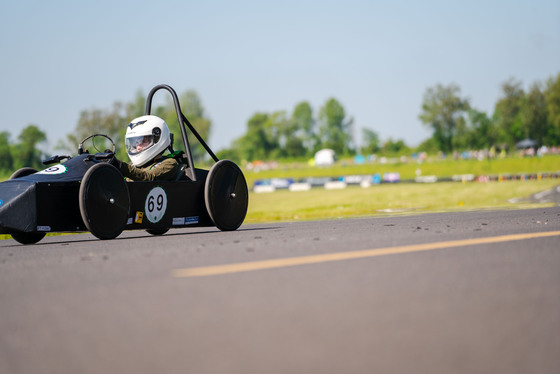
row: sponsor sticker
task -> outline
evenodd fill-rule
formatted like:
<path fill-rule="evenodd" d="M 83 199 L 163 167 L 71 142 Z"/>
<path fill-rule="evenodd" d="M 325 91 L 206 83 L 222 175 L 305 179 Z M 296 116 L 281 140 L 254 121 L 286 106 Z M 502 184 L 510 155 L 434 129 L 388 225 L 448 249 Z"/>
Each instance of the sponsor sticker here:
<path fill-rule="evenodd" d="M 172 224 L 175 225 L 186 225 L 197 224 L 199 220 L 199 217 L 197 216 L 194 216 L 190 217 L 174 217 L 172 221 Z"/>
<path fill-rule="evenodd" d="M 65 165 L 60 164 L 48 168 L 37 173 L 38 174 L 42 174 L 53 175 L 66 173 L 68 169 L 67 168 Z"/>
<path fill-rule="evenodd" d="M 154 187 L 149 193 L 146 199 L 145 204 L 145 213 L 146 217 L 150 222 L 155 223 L 159 222 L 165 214 L 167 205 L 167 196 L 163 188 L 159 187 Z"/>
<path fill-rule="evenodd" d="M 0 207 L 3 203 L 3 202 L 0 198 Z"/>
<path fill-rule="evenodd" d="M 49 232 L 51 231 L 51 227 L 49 226 L 37 226 L 37 231 L 45 232 Z"/>
<path fill-rule="evenodd" d="M 143 214 L 144 216 L 143 212 L 138 211 L 137 213 L 136 211 L 136 214 L 134 222 L 137 223 L 141 224 L 143 220 Z"/>
<path fill-rule="evenodd" d="M 172 225 L 183 225 L 185 221 L 185 218 L 183 217 L 174 217 L 172 220 Z"/>
<path fill-rule="evenodd" d="M 186 225 L 193 224 L 197 224 L 199 220 L 199 218 L 198 216 L 195 216 L 191 217 L 186 217 L 185 219 L 185 223 Z"/>

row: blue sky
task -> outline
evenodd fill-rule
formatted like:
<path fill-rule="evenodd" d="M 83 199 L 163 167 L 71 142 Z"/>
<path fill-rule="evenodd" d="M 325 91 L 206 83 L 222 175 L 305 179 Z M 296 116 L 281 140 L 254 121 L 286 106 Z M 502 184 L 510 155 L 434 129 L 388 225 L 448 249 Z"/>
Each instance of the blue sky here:
<path fill-rule="evenodd" d="M 74 129 L 81 111 L 95 108 L 109 109 L 115 101 L 130 102 L 139 90 L 145 94 L 157 84 L 167 83 L 180 93 L 190 89 L 196 90 L 213 124 L 210 145 L 217 151 L 245 132 L 247 120 L 256 112 L 291 111 L 301 100 L 309 101 L 316 113 L 330 96 L 339 100 L 354 121 L 356 136 L 365 127 L 378 131 L 382 140 L 399 138 L 414 146 L 431 135 L 418 119 L 423 95 L 427 88 L 439 84 L 457 84 L 473 106 L 490 114 L 501 94 L 501 84 L 512 77 L 522 82 L 525 88 L 560 73 L 560 2 L 556 0 L 463 1 L 459 2 L 433 0 L 415 1 L 171 1 L 43 1 L 11 0 L 2 5 L 0 28 L 0 131 L 9 131 L 15 139 L 24 126 L 33 123 L 48 133 L 49 147 Z"/>

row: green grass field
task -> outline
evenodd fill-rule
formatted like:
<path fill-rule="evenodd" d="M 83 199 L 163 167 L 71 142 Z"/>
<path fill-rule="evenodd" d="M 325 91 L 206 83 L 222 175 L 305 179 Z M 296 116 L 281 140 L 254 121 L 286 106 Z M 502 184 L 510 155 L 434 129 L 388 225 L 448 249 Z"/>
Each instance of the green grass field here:
<path fill-rule="evenodd" d="M 268 194 L 251 194 L 247 222 L 261 222 L 317 219 L 386 214 L 438 211 L 454 211 L 499 208 L 526 208 L 536 206 L 529 204 L 512 204 L 507 201 L 512 198 L 526 197 L 538 192 L 552 188 L 560 183 L 557 178 L 531 181 L 516 181 L 481 183 L 472 182 L 464 184 L 457 182 L 426 184 L 383 184 L 364 189 L 360 187 L 350 187 L 344 190 L 329 191 L 319 188 L 304 192 L 292 192 L 281 190 Z M 551 155 L 544 157 L 523 158 L 517 157 L 482 161 L 474 160 L 439 160 L 420 164 L 411 162 L 405 163 L 381 164 L 377 163 L 357 165 L 340 163 L 328 168 L 311 167 L 304 164 L 281 165 L 278 169 L 258 172 L 245 172 L 248 185 L 252 186 L 257 179 L 278 178 L 332 177 L 347 175 L 370 175 L 375 173 L 398 172 L 403 180 L 415 178 L 419 172 L 423 176 L 434 175 L 440 178 L 450 177 L 460 174 L 489 175 L 515 175 L 525 173 L 560 173 L 560 155 Z"/>
<path fill-rule="evenodd" d="M 478 183 L 474 182 L 468 183 L 448 182 L 429 184 L 389 184 L 375 185 L 368 188 L 350 187 L 343 190 L 328 190 L 317 188 L 310 191 L 296 192 L 282 190 L 271 193 L 250 194 L 250 203 L 246 223 L 352 217 L 402 213 L 415 213 L 445 211 L 460 211 L 480 209 L 520 209 L 544 205 L 525 203 L 509 203 L 508 199 L 528 197 L 532 194 L 552 188 L 560 183 L 558 179 Z"/>

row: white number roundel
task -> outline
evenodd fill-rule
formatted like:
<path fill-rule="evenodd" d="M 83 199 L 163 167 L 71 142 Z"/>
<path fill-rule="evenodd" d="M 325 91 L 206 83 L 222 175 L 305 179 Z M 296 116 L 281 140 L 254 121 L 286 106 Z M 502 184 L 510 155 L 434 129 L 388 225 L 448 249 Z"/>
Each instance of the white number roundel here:
<path fill-rule="evenodd" d="M 155 223 L 160 221 L 163 217 L 165 213 L 167 205 L 167 197 L 165 191 L 160 187 L 154 187 L 149 193 L 146 199 L 145 204 L 145 213 L 146 217 L 150 222 Z"/>
<path fill-rule="evenodd" d="M 52 175 L 61 174 L 65 173 L 67 170 L 66 166 L 61 164 L 60 164 L 48 168 L 37 173 L 38 174 L 48 174 Z"/>

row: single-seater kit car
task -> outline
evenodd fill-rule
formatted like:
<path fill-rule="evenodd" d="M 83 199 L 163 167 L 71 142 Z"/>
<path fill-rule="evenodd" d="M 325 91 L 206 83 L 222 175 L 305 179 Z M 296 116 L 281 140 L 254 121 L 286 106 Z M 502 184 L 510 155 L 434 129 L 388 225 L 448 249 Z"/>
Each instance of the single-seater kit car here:
<path fill-rule="evenodd" d="M 105 135 L 95 134 L 85 139 L 78 146 L 78 154 L 74 156 L 55 156 L 42 162 L 49 167 L 41 171 L 30 168 L 20 169 L 13 173 L 10 180 L 0 183 L 0 234 L 11 234 L 14 239 L 23 244 L 34 244 L 50 232 L 72 232 L 89 231 L 99 239 L 112 239 L 121 234 L 123 230 L 144 230 L 154 235 L 162 235 L 171 228 L 198 226 L 215 226 L 223 231 L 236 230 L 244 221 L 248 206 L 248 192 L 246 180 L 240 168 L 232 161 L 218 159 L 182 112 L 176 92 L 169 85 L 158 85 L 149 92 L 146 103 L 146 114 L 150 114 L 154 94 L 160 89 L 167 90 L 173 98 L 185 152 L 173 152 L 180 165 L 175 180 L 167 181 L 126 181 L 121 172 L 109 162 L 114 155 L 115 143 Z M 195 168 L 186 130 L 193 134 L 215 162 L 209 170 Z M 92 154 L 83 148 L 84 141 L 98 137 L 108 138 L 113 148 Z"/>

